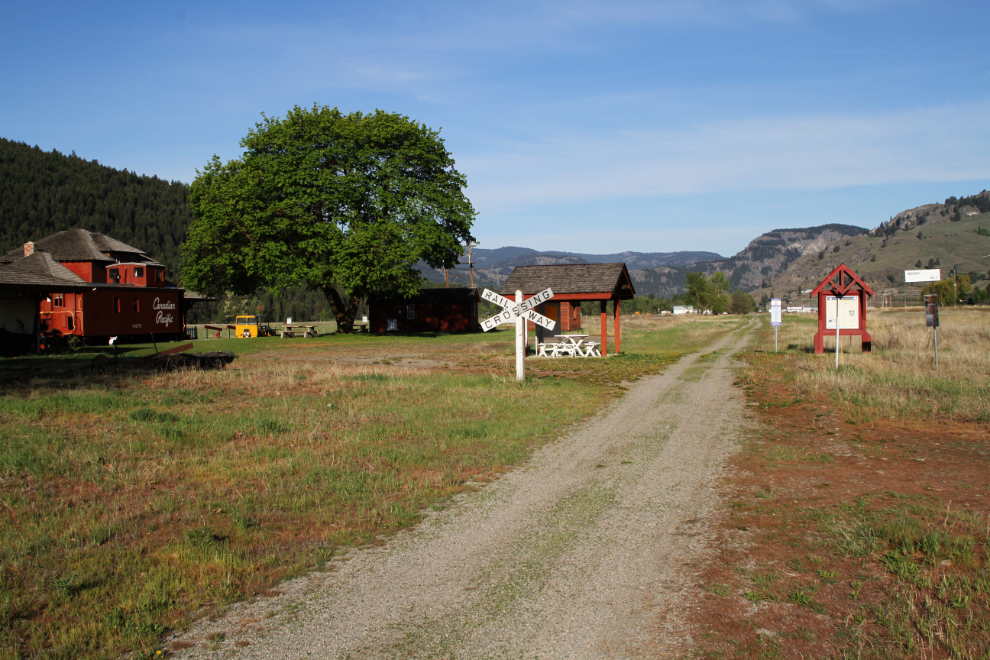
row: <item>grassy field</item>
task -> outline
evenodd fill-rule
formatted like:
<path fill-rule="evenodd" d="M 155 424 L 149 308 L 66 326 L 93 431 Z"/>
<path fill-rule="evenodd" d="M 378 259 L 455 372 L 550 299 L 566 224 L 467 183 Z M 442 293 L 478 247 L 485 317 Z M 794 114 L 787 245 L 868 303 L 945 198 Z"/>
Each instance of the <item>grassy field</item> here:
<path fill-rule="evenodd" d="M 990 658 L 990 435 L 987 430 L 990 313 L 978 308 L 943 309 L 940 338 L 940 371 L 935 371 L 930 335 L 920 309 L 869 314 L 875 352 L 862 355 L 855 346 L 840 355 L 840 369 L 834 369 L 834 352 L 818 357 L 811 352 L 816 319 L 785 316 L 781 334 L 781 353 L 773 354 L 773 334 L 766 321 L 739 382 L 747 390 L 756 425 L 722 489 L 726 504 L 708 560 L 698 566 L 707 592 L 692 615 L 696 657 L 755 658 Z"/>
<path fill-rule="evenodd" d="M 96 376 L 85 367 L 94 355 L 86 349 L 59 357 L 0 360 L 0 367 L 30 366 L 32 371 L 0 371 L 0 649 L 0 658 L 116 658 L 125 652 L 158 658 L 163 634 L 195 617 L 221 612 L 231 602 L 265 593 L 283 579 L 323 567 L 334 555 L 415 523 L 426 508 L 442 506 L 452 495 L 524 462 L 532 449 L 557 436 L 565 426 L 593 414 L 622 391 L 618 384 L 656 371 L 742 325 L 744 319 L 653 319 L 624 322 L 623 355 L 607 359 L 558 359 L 546 370 L 538 359 L 527 361 L 533 377 L 521 384 L 514 381 L 513 334 L 410 336 L 329 335 L 311 339 L 225 339 L 196 342 L 195 351 L 232 350 L 240 356 L 228 370 L 160 372 L 127 368 L 118 376 Z M 154 351 L 148 345 L 121 346 L 124 362 Z M 536 401 L 553 414 L 519 416 Z"/>

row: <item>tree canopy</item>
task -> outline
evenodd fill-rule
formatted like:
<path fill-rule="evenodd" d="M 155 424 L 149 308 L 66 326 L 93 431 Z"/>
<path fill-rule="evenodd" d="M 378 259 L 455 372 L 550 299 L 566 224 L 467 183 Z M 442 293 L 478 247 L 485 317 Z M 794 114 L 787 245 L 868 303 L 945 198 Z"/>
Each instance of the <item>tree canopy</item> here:
<path fill-rule="evenodd" d="M 688 273 L 686 277 L 687 289 L 682 299 L 687 304 L 692 306 L 697 313 L 710 312 L 714 314 L 721 314 L 728 307 L 730 300 L 728 295 L 729 281 L 725 274 L 719 271 L 714 273 L 710 279 L 700 272 Z"/>
<path fill-rule="evenodd" d="M 343 114 L 335 108 L 315 106 L 309 110 L 296 107 L 283 119 L 264 117 L 239 144 L 246 149 L 241 158 L 223 164 L 216 155 L 191 184 L 190 202 L 195 217 L 182 250 L 184 279 L 191 288 L 216 294 L 226 290 L 243 296 L 262 288 L 272 291 L 302 284 L 324 292 L 342 332 L 350 331 L 359 300 L 375 290 L 390 295 L 414 295 L 419 289 L 421 274 L 413 266 L 421 260 L 434 268 L 453 267 L 459 260 L 462 242 L 474 240 L 470 233 L 475 211 L 463 192 L 467 179 L 457 171 L 439 133 L 404 116 L 385 112 Z"/>

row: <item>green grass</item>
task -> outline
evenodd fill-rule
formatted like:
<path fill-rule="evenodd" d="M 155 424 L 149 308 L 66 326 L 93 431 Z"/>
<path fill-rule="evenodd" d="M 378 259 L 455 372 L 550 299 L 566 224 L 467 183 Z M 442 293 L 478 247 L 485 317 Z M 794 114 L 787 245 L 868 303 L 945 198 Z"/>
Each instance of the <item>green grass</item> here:
<path fill-rule="evenodd" d="M 623 354 L 607 359 L 528 360 L 532 377 L 520 384 L 514 381 L 512 332 L 469 335 L 328 335 L 310 339 L 233 339 L 196 342 L 194 351 L 234 350 L 239 356 L 231 369 L 220 371 L 125 371 L 120 377 L 91 375 L 86 367 L 93 353 L 5 361 L 1 364 L 31 364 L 37 370 L 6 377 L 0 411 L 0 658 L 116 658 L 125 653 L 155 658 L 164 631 L 185 625 L 192 613 L 222 612 L 229 603 L 263 592 L 282 580 L 326 565 L 341 549 L 374 542 L 383 533 L 409 526 L 471 482 L 485 481 L 526 460 L 533 448 L 560 433 L 560 429 L 591 414 L 621 390 L 615 383 L 658 372 L 682 355 L 739 327 L 741 319 L 709 319 L 672 324 L 624 323 Z M 154 352 L 150 344 L 119 348 L 128 357 Z M 553 366 L 552 373 L 541 373 L 540 362 Z M 536 408 L 546 413 L 518 415 Z"/>
<path fill-rule="evenodd" d="M 283 392 L 274 398 L 249 374 L 230 372 L 126 378 L 116 382 L 23 390 L 0 397 L 0 496 L 4 520 L 0 534 L 0 657 L 115 657 L 127 650 L 153 656 L 161 633 L 202 607 L 215 608 L 262 590 L 281 579 L 321 565 L 340 547 L 371 542 L 378 533 L 415 523 L 423 508 L 462 489 L 465 481 L 482 478 L 525 460 L 531 447 L 600 406 L 601 389 L 564 379 L 530 380 L 523 384 L 481 375 L 406 376 L 390 373 L 380 378 L 346 378 L 314 370 L 303 382 L 275 369 L 259 376 Z M 553 414 L 520 418 L 516 411 L 531 408 L 534 399 Z"/>

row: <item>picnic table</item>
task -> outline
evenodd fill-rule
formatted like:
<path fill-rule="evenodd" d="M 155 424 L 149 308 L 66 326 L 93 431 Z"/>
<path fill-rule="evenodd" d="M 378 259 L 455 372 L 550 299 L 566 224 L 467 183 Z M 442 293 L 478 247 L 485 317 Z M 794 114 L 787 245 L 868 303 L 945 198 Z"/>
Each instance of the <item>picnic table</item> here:
<path fill-rule="evenodd" d="M 601 343 L 584 341 L 590 335 L 571 334 L 571 335 L 558 335 L 559 342 L 543 343 L 538 345 L 537 356 L 542 357 L 578 356 L 583 357 L 601 357 L 599 347 Z"/>
<path fill-rule="evenodd" d="M 318 333 L 315 325 L 291 324 L 285 324 L 280 332 L 280 338 L 295 337 L 301 335 L 304 337 L 316 337 Z"/>

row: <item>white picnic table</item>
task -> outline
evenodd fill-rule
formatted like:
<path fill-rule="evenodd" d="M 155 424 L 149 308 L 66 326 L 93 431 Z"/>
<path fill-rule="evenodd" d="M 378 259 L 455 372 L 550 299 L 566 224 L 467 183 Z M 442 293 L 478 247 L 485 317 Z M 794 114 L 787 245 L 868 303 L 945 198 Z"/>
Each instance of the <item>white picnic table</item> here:
<path fill-rule="evenodd" d="M 537 357 L 559 357 L 564 355 L 572 357 L 578 356 L 583 357 L 600 357 L 599 343 L 583 341 L 591 335 L 572 334 L 556 336 L 562 341 L 551 343 L 542 343 L 538 345 Z"/>
<path fill-rule="evenodd" d="M 297 324 L 290 324 L 286 323 L 280 332 L 280 338 L 294 337 L 301 334 L 304 337 L 316 337 L 318 333 L 315 325 Z"/>

